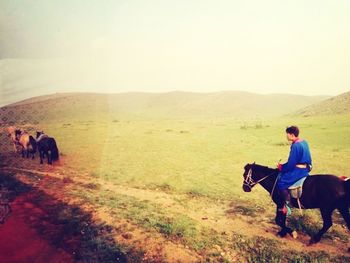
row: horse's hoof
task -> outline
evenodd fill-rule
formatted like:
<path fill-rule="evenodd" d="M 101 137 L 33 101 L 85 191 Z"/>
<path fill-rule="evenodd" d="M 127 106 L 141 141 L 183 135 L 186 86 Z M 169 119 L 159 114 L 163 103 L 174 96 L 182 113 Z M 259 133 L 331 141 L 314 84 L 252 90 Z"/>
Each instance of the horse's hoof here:
<path fill-rule="evenodd" d="M 319 242 L 321 240 L 316 238 L 313 238 L 315 237 L 311 238 L 308 245 L 310 246 L 315 244 Z"/>
<path fill-rule="evenodd" d="M 297 239 L 298 235 L 296 231 L 294 229 L 291 234 L 290 232 L 290 236 L 294 237 L 293 238 L 293 239 Z"/>
<path fill-rule="evenodd" d="M 284 237 L 285 237 L 287 233 L 284 231 L 282 230 L 277 233 L 278 236 L 283 238 Z"/>

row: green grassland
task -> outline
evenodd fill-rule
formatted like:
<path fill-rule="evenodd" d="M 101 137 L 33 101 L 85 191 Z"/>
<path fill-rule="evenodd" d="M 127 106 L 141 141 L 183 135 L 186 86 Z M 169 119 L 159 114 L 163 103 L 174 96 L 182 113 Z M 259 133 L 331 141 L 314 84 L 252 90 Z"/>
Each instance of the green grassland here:
<path fill-rule="evenodd" d="M 308 141 L 312 152 L 314 168 L 312 174 L 325 173 L 350 176 L 347 166 L 350 162 L 350 115 L 338 115 L 325 117 L 287 117 L 243 120 L 235 119 L 210 119 L 204 120 L 188 119 L 182 120 L 176 119 L 144 120 L 129 118 L 98 118 L 87 121 L 71 121 L 67 120 L 63 123 L 44 122 L 40 124 L 48 134 L 53 135 L 59 143 L 60 150 L 66 158 L 66 166 L 87 174 L 97 183 L 101 184 L 105 183 L 145 189 L 154 189 L 175 194 L 187 194 L 189 198 L 198 196 L 203 198 L 204 202 L 233 201 L 235 213 L 244 215 L 248 211 L 253 221 L 264 210 L 273 222 L 274 209 L 269 196 L 261 187 L 257 186 L 252 193 L 247 194 L 242 191 L 243 166 L 250 161 L 274 167 L 279 159 L 286 161 L 290 146 L 287 141 L 284 131 L 287 125 L 296 124 L 302 129 L 300 136 Z M 135 200 L 114 193 L 96 192 L 95 197 L 86 199 L 92 203 L 109 208 L 147 229 L 152 229 L 164 234 L 168 238 L 180 238 L 183 243 L 194 249 L 216 245 L 224 243 L 218 233 L 213 233 L 186 217 L 172 215 L 153 204 L 141 205 Z M 304 223 L 310 227 L 296 227 L 301 222 L 297 215 L 289 219 L 296 228 L 308 234 L 321 226 L 319 211 L 306 211 L 308 218 Z M 275 252 L 271 258 L 271 251 L 276 251 L 277 245 L 271 250 L 271 245 L 266 245 L 265 249 L 250 257 L 265 258 L 266 262 L 273 260 L 280 263 L 281 255 Z M 309 262 L 310 258 L 320 258 L 319 262 L 325 262 L 329 255 L 293 255 L 290 260 L 301 257 L 301 262 Z M 247 243 L 245 248 L 235 242 L 232 249 L 249 250 L 259 241 L 254 240 Z M 127 210 L 118 208 L 112 200 L 120 202 L 125 199 Z M 344 229 L 331 231 L 330 236 L 342 237 Z M 94 201 L 97 193 L 99 202 Z M 89 195 L 84 192 L 79 195 Z"/>
<path fill-rule="evenodd" d="M 302 117 L 286 117 L 270 119 L 253 119 L 245 121 L 235 119 L 217 120 L 132 120 L 116 120 L 112 118 L 97 122 L 93 120 L 84 122 L 66 120 L 66 123 L 41 123 L 40 127 L 56 138 L 63 154 L 73 157 L 71 165 L 68 159 L 67 164 L 89 172 L 92 177 L 120 184 L 126 184 L 137 187 L 161 187 L 172 191 L 184 193 L 190 192 L 210 197 L 218 197 L 231 198 L 237 195 L 242 195 L 241 187 L 243 168 L 246 163 L 254 161 L 274 168 L 279 159 L 286 161 L 290 147 L 286 139 L 284 131 L 287 125 L 295 124 L 299 126 L 301 130 L 300 136 L 308 141 L 312 152 L 314 168 L 313 173 L 329 173 L 339 175 L 349 175 L 347 165 L 350 160 L 350 119 L 348 114 L 339 116 L 306 118 Z"/>

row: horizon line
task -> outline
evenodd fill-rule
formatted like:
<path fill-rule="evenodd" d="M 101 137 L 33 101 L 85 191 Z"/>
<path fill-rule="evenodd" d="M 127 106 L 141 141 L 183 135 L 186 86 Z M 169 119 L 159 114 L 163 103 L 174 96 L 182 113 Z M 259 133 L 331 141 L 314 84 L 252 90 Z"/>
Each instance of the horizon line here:
<path fill-rule="evenodd" d="M 256 95 L 266 96 L 273 95 L 289 95 L 293 96 L 316 97 L 329 97 L 329 98 L 338 96 L 345 93 L 349 92 L 350 90 L 336 95 L 323 94 L 315 95 L 306 95 L 294 93 L 282 93 L 284 92 L 276 93 L 265 93 L 255 92 L 240 90 L 231 90 L 209 91 L 196 91 L 174 90 L 169 91 L 134 91 L 112 92 L 96 92 L 86 91 L 56 92 L 43 94 L 35 96 L 28 97 L 13 101 L 2 103 L 0 103 L 0 108 L 10 106 L 14 104 L 22 102 L 36 98 L 47 96 L 61 95 L 68 94 L 84 94 L 107 95 L 112 95 L 117 94 L 115 95 L 130 94 L 162 94 L 179 93 L 202 94 L 228 93 L 232 92 L 249 94 Z"/>

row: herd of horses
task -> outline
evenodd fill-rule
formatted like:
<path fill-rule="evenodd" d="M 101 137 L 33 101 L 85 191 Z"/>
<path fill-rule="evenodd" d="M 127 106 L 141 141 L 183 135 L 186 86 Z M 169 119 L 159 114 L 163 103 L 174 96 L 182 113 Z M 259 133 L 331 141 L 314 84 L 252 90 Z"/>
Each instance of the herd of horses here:
<path fill-rule="evenodd" d="M 55 139 L 47 135 L 42 131 L 36 131 L 36 139 L 26 131 L 24 131 L 13 126 L 7 127 L 8 136 L 11 140 L 14 148 L 14 152 L 17 153 L 18 151 L 17 147 L 21 148 L 22 157 L 25 157 L 34 159 L 37 151 L 39 152 L 40 160 L 40 164 L 43 164 L 44 157 L 47 157 L 47 164 L 53 164 L 53 161 L 57 161 L 59 158 L 59 151 Z"/>

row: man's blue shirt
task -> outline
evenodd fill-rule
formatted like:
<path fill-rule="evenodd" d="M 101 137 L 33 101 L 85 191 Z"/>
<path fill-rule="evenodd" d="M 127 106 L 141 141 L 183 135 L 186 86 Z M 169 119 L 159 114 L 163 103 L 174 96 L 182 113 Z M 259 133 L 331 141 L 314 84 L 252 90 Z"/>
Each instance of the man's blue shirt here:
<path fill-rule="evenodd" d="M 308 168 L 299 168 L 295 166 L 298 164 L 305 164 L 312 165 L 312 160 L 308 144 L 305 140 L 300 140 L 300 139 L 292 143 L 290 152 L 289 157 L 287 163 L 283 164 L 282 167 L 277 184 L 278 189 L 285 189 L 292 185 L 300 179 L 309 175 L 309 171 Z"/>

